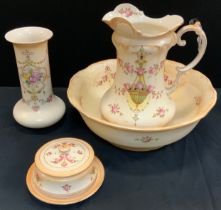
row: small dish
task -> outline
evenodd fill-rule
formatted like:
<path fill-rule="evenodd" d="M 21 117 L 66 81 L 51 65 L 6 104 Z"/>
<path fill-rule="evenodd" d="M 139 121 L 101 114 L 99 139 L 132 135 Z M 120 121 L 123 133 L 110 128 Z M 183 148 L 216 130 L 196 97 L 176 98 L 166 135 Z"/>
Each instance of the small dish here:
<path fill-rule="evenodd" d="M 104 169 L 102 164 L 98 158 L 94 156 L 94 152 L 91 146 L 82 140 L 71 138 L 63 138 L 51 141 L 41 147 L 37 152 L 35 156 L 35 161 L 28 170 L 26 181 L 28 188 L 32 195 L 42 201 L 50 204 L 65 205 L 79 202 L 93 195 L 100 187 L 104 179 Z"/>
<path fill-rule="evenodd" d="M 115 124 L 104 119 L 100 111 L 100 105 L 101 99 L 104 94 L 111 86 L 115 77 L 117 60 L 115 59 L 111 59 L 98 62 L 91 65 L 85 69 L 77 73 L 71 78 L 67 92 L 68 98 L 71 104 L 78 110 L 86 124 L 92 131 L 105 140 L 120 148 L 135 151 L 147 151 L 156 149 L 175 142 L 187 135 L 198 124 L 200 120 L 206 116 L 216 103 L 217 98 L 217 94 L 210 81 L 207 77 L 198 71 L 194 70 L 190 70 L 181 76 L 177 88 L 172 94 L 171 96 L 175 103 L 176 107 L 176 113 L 172 120 L 164 126 L 160 126 L 151 128 L 140 128 Z M 176 68 L 184 66 L 183 65 L 174 61 L 166 60 L 164 72 L 164 80 L 165 86 L 169 88 L 174 83 L 177 73 Z M 110 104 L 109 108 L 112 113 L 120 117 L 121 113 L 117 100 L 114 104 Z M 166 110 L 160 108 L 156 113 L 156 117 L 163 117 Z M 125 90 L 119 89 L 115 89 L 120 95 Z"/>

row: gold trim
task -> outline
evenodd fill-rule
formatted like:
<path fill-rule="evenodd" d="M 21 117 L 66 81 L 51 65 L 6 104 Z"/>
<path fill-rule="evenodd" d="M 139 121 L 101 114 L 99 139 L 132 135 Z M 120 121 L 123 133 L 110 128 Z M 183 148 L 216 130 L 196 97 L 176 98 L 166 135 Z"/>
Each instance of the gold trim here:
<path fill-rule="evenodd" d="M 34 163 L 31 165 L 27 173 L 26 179 L 26 183 L 29 190 L 32 195 L 36 198 L 43 202 L 50 204 L 61 205 L 65 205 L 77 203 L 86 199 L 93 195 L 94 193 L 98 191 L 98 190 L 101 186 L 104 180 L 105 173 L 104 168 L 100 160 L 96 157 L 95 157 L 94 161 L 95 161 L 97 166 L 98 172 L 97 177 L 95 181 L 90 188 L 86 191 L 80 194 L 66 198 L 60 198 L 62 199 L 54 198 L 50 197 L 43 194 L 35 187 L 32 181 L 32 177 L 35 165 L 34 164 Z"/>

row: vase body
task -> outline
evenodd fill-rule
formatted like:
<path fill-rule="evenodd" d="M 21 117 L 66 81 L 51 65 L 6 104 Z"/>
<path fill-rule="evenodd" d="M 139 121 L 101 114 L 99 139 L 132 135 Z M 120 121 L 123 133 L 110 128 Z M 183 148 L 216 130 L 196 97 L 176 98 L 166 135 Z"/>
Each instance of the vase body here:
<path fill-rule="evenodd" d="M 36 128 L 40 128 L 49 126 L 60 120 L 63 115 L 65 111 L 65 106 L 62 100 L 53 94 L 51 80 L 49 60 L 48 51 L 48 39 L 50 39 L 52 35 L 51 31 L 47 29 L 38 27 L 26 27 L 22 28 L 18 28 L 8 32 L 5 37 L 9 41 L 13 43 L 16 59 L 17 66 L 21 89 L 22 99 L 18 101 L 14 108 L 13 113 L 15 119 L 19 123 L 27 127 Z"/>
<path fill-rule="evenodd" d="M 27 104 L 34 112 L 38 112 L 44 104 L 49 103 L 53 101 L 55 97 L 53 93 L 51 81 L 50 71 L 48 59 L 48 55 L 47 42 L 37 44 L 29 45 L 22 45 L 14 44 L 14 48 L 15 52 L 18 71 L 21 88 L 23 102 Z"/>

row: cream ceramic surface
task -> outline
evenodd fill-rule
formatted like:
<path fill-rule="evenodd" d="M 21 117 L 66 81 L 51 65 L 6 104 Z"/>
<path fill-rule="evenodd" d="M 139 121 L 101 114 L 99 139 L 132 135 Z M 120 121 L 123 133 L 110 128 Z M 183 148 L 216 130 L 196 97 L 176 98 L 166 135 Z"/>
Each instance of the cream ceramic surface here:
<path fill-rule="evenodd" d="M 101 167 L 102 165 L 98 159 L 94 156 L 94 152 L 90 145 L 83 141 L 79 139 L 71 138 L 61 138 L 49 142 L 41 147 L 37 152 L 35 156 L 35 163 L 31 166 L 29 174 L 28 176 L 30 180 L 29 181 L 28 186 L 35 189 L 37 192 L 46 197 L 59 200 L 73 198 L 77 196 L 78 197 L 86 192 L 91 190 L 95 183 L 99 183 L 103 182 L 102 174 L 104 174 L 103 168 Z"/>
<path fill-rule="evenodd" d="M 176 34 L 177 29 L 183 22 L 183 18 L 176 15 L 168 15 L 162 18 L 155 19 L 145 16 L 143 12 L 139 10 L 131 4 L 121 4 L 112 11 L 106 14 L 102 20 L 110 26 L 114 31 L 112 38 L 113 43 L 117 51 L 117 59 L 116 74 L 112 86 L 102 97 L 100 106 L 103 117 L 108 121 L 121 125 L 139 127 L 151 127 L 162 126 L 169 122 L 173 118 L 176 111 L 176 107 L 174 102 L 170 95 L 175 89 L 181 73 L 185 72 L 195 66 L 201 59 L 206 49 L 207 41 L 205 34 L 201 27 L 199 22 L 182 27 Z M 164 65 L 168 51 L 172 47 L 177 44 L 181 46 L 185 46 L 185 41 L 181 39 L 182 35 L 189 31 L 194 31 L 198 36 L 199 51 L 196 57 L 191 63 L 184 67 L 177 69 L 179 73 L 173 85 L 169 88 L 165 88 L 164 83 Z M 115 105 L 117 100 L 117 107 L 122 111 L 118 115 L 110 111 L 110 107 Z M 160 115 L 156 114 L 159 112 L 164 113 Z"/>
<path fill-rule="evenodd" d="M 22 27 L 24 28 L 19 28 L 9 31 L 5 36 L 6 40 L 13 43 L 20 82 L 22 95 L 22 99 L 18 101 L 14 107 L 13 111 L 13 115 L 16 121 L 22 125 L 27 127 L 34 128 L 40 128 L 49 126 L 55 123 L 61 119 L 65 112 L 65 105 L 63 101 L 58 97 L 53 94 L 52 86 L 51 81 L 49 61 L 48 52 L 48 46 L 47 41 L 52 37 L 53 33 L 49 30 L 45 28 L 37 27 Z"/>
<path fill-rule="evenodd" d="M 86 142 L 79 139 L 69 138 L 60 138 L 62 139 L 57 139 L 49 142 L 41 147 L 38 151 L 35 156 L 35 162 L 38 169 L 44 173 L 51 176 L 62 177 L 72 176 L 79 173 L 88 168 L 91 164 L 94 158 L 94 152 L 91 146 Z"/>
<path fill-rule="evenodd" d="M 179 80 L 176 90 L 170 95 L 176 106 L 176 112 L 174 117 L 166 126 L 162 126 L 151 128 L 143 128 L 127 126 L 124 126 L 109 122 L 103 118 L 99 108 L 102 98 L 105 93 L 112 85 L 116 75 L 117 60 L 112 59 L 110 60 L 105 60 L 91 65 L 73 76 L 70 81 L 67 93 L 70 102 L 80 113 L 88 127 L 100 137 L 121 148 L 137 151 L 146 151 L 158 148 L 174 142 L 186 136 L 211 109 L 215 105 L 216 99 L 216 92 L 208 78 L 198 71 L 191 70 L 182 75 Z M 176 69 L 184 66 L 182 64 L 172 61 L 165 60 L 164 77 L 164 85 L 168 88 L 172 87 L 176 81 L 177 71 Z M 115 115 L 120 117 L 122 111 L 118 105 L 118 101 L 117 100 L 109 107 L 109 111 Z M 159 117 L 164 116 L 164 112 L 161 108 L 154 113 Z M 141 116 L 137 115 L 138 119 Z"/>
<path fill-rule="evenodd" d="M 26 182 L 29 190 L 33 196 L 42 201 L 50 204 L 63 205 L 73 204 L 84 200 L 93 195 L 101 186 L 103 182 L 104 178 L 104 169 L 102 163 L 98 160 L 100 159 L 94 158 L 94 162 L 96 177 L 92 184 L 88 187 L 82 188 L 82 186 L 78 185 L 78 182 L 75 182 L 73 186 L 77 185 L 77 187 L 81 186 L 79 187 L 84 190 L 78 193 L 74 193 L 66 192 L 68 189 L 69 191 L 72 189 L 73 191 L 73 188 L 69 186 L 69 184 L 62 185 L 65 183 L 60 182 L 60 188 L 65 189 L 65 193 L 59 195 L 55 193 L 57 192 L 55 191 L 54 190 L 52 195 L 50 192 L 52 188 L 46 188 L 49 189 L 49 193 L 45 193 L 47 192 L 41 190 L 36 183 L 36 177 L 34 176 L 35 170 L 35 164 L 31 164 L 33 165 L 29 168 L 26 178 Z M 59 186 L 58 184 L 57 187 Z M 56 187 L 55 190 L 57 189 Z"/>
<path fill-rule="evenodd" d="M 65 178 L 62 179 L 58 178 L 57 179 L 50 176 L 48 176 L 42 173 L 37 169 L 36 168 L 33 174 L 33 182 L 38 189 L 44 194 L 46 194 L 49 196 L 59 198 L 64 198 L 66 197 L 75 195 L 87 190 L 95 181 L 97 177 L 97 168 L 95 164 L 93 162 L 92 166 L 91 166 L 82 173 L 80 175 L 76 175 L 71 177 Z"/>

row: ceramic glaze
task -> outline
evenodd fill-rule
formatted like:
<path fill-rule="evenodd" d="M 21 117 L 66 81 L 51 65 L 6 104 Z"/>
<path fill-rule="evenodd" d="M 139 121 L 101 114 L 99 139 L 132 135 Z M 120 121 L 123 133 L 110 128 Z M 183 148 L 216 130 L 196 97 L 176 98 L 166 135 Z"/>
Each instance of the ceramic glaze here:
<path fill-rule="evenodd" d="M 34 173 L 33 176 L 33 181 L 36 187 L 44 194 L 48 194 L 48 195 L 53 197 L 62 198 L 72 196 L 76 194 L 78 194 L 86 190 L 95 182 L 97 175 L 97 169 L 96 167 L 93 163 L 92 166 L 88 169 L 79 175 L 77 176 L 65 178 L 61 180 L 54 177 L 51 177 L 46 175 L 41 172 L 36 168 Z"/>
<path fill-rule="evenodd" d="M 216 103 L 217 97 L 216 92 L 208 78 L 197 70 L 191 70 L 182 75 L 179 80 L 177 87 L 171 95 L 171 97 L 176 106 L 176 113 L 172 120 L 166 125 L 152 128 L 134 127 L 124 125 L 120 125 L 108 121 L 103 118 L 99 105 L 105 93 L 112 85 L 116 76 L 117 66 L 117 59 L 111 59 L 98 62 L 91 65 L 83 70 L 78 72 L 71 78 L 67 92 L 69 100 L 73 107 L 78 110 L 88 127 L 95 133 L 103 139 L 118 147 L 129 150 L 136 151 L 145 151 L 154 150 L 161 147 L 175 142 L 181 139 L 185 136 L 206 116 Z M 185 65 L 172 61 L 165 60 L 164 77 L 164 84 L 166 88 L 171 88 L 176 80 L 177 68 L 181 68 Z M 109 111 L 113 112 L 120 117 L 122 111 L 115 100 L 114 105 L 109 107 Z M 119 94 L 123 94 L 126 90 L 118 89 Z M 164 113 L 159 110 L 155 115 L 161 115 Z"/>
<path fill-rule="evenodd" d="M 63 177 L 72 176 L 75 174 L 79 173 L 88 168 L 91 164 L 94 158 L 94 152 L 91 146 L 82 140 L 70 138 L 63 138 L 52 141 L 40 148 L 36 154 L 35 158 L 35 162 L 38 169 L 45 174 L 52 176 Z"/>
<path fill-rule="evenodd" d="M 96 167 L 94 163 L 94 154 L 93 150 L 91 146 L 85 142 L 79 139 L 69 138 L 61 138 L 49 142 L 41 147 L 38 151 L 35 156 L 35 168 L 33 176 L 33 181 L 35 185 L 43 194 L 47 194 L 53 197 L 65 197 L 70 196 L 74 194 L 79 193 L 88 188 L 92 185 L 95 180 L 97 175 L 97 171 Z"/>
<path fill-rule="evenodd" d="M 114 9 L 114 11 L 108 13 L 103 17 L 103 21 L 109 25 L 114 31 L 112 38 L 113 43 L 117 51 L 117 62 L 116 73 L 112 87 L 104 94 L 100 105 L 102 114 L 105 119 L 113 123 L 135 127 L 151 127 L 162 126 L 168 123 L 174 116 L 176 111 L 175 102 L 171 99 L 170 94 L 176 87 L 181 72 L 185 72 L 197 64 L 204 54 L 207 42 L 205 34 L 201 28 L 199 22 L 192 25 L 185 26 L 176 33 L 177 28 L 183 23 L 183 18 L 176 15 L 168 15 L 162 18 L 156 19 L 146 17 L 143 12 L 139 10 L 131 4 L 121 4 Z M 181 37 L 186 31 L 194 31 L 198 34 L 199 52 L 195 59 L 188 65 L 179 69 L 176 80 L 170 88 L 164 87 L 164 70 L 166 57 L 169 49 L 175 45 L 185 45 Z"/>
<path fill-rule="evenodd" d="M 88 160 L 89 156 L 89 150 L 83 145 L 78 142 L 76 143 L 66 140 L 68 141 L 62 142 L 57 142 L 54 144 L 52 144 L 45 148 L 42 152 L 40 156 L 41 165 L 42 164 L 50 170 L 54 171 L 52 170 L 63 172 L 69 170 L 73 170 L 80 166 L 82 166 Z"/>
<path fill-rule="evenodd" d="M 16 59 L 21 88 L 22 98 L 15 106 L 13 112 L 14 117 L 17 122 L 24 126 L 32 128 L 40 128 L 49 126 L 57 122 L 64 114 L 65 110 L 65 106 L 63 101 L 59 98 L 53 94 L 50 71 L 47 41 L 52 37 L 53 33 L 49 30 L 45 28 L 37 27 L 25 27 L 23 28 L 18 28 L 10 31 L 4 36 L 8 41 L 13 43 Z"/>
<path fill-rule="evenodd" d="M 78 202 L 85 199 L 90 196 L 98 190 L 102 183 L 104 178 L 104 169 L 102 164 L 96 156 L 94 156 L 94 152 L 92 148 L 89 144 L 82 140 L 74 138 L 61 138 L 49 142 L 42 146 L 37 152 L 35 156 L 35 161 L 30 168 L 27 175 L 27 185 L 32 194 L 41 200 L 49 203 L 58 204 L 66 204 Z"/>

